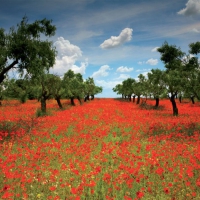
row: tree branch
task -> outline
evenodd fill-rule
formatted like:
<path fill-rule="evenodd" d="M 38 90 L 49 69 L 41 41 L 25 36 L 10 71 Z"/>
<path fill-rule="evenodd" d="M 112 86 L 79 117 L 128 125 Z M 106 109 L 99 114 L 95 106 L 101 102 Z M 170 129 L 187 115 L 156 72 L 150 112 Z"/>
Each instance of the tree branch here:
<path fill-rule="evenodd" d="M 8 66 L 3 69 L 1 73 L 0 71 L 0 83 L 3 82 L 4 78 L 5 78 L 4 75 L 18 63 L 18 60 L 13 61 L 9 66 Z"/>

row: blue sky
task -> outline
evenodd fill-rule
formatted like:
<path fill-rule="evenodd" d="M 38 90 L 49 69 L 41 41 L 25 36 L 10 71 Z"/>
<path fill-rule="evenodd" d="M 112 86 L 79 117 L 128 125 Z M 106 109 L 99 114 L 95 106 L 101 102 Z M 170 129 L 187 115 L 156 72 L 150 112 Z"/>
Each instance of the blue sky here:
<path fill-rule="evenodd" d="M 183 51 L 188 52 L 188 44 L 199 41 L 200 35 L 200 0 L 167 0 L 167 1 L 153 0 L 72 0 L 0 0 L 0 27 L 8 31 L 10 27 L 14 26 L 21 21 L 22 17 L 26 15 L 31 22 L 45 18 L 51 19 L 53 24 L 57 27 L 56 35 L 51 38 L 58 52 L 56 63 L 52 69 L 51 73 L 62 75 L 67 71 L 71 69 L 82 74 L 84 78 L 93 77 L 96 84 L 103 87 L 103 92 L 97 97 L 114 97 L 118 96 L 111 89 L 116 85 L 129 77 L 136 78 L 141 73 L 145 75 L 152 69 L 159 68 L 163 70 L 164 66 L 160 59 L 160 55 L 155 49 L 159 47 L 166 41 L 170 44 L 179 46 Z"/>

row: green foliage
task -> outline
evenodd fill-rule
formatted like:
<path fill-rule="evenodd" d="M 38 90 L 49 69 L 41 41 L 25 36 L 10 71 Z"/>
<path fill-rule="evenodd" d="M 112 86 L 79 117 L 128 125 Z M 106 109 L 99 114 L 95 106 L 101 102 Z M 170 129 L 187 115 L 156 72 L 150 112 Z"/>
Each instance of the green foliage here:
<path fill-rule="evenodd" d="M 200 53 L 200 42 L 199 41 L 195 43 L 191 43 L 189 46 L 190 48 L 189 53 L 194 54 L 196 55 Z"/>
<path fill-rule="evenodd" d="M 68 98 L 75 97 L 75 98 L 79 96 L 81 98 L 85 97 L 84 96 L 84 85 L 82 75 L 79 73 L 75 74 L 72 70 L 67 70 L 69 71 L 64 74 L 63 83 L 63 87 L 65 91 L 65 96 Z"/>
<path fill-rule="evenodd" d="M 41 39 L 44 35 L 49 37 L 55 35 L 56 26 L 52 25 L 50 20 L 45 19 L 41 20 L 37 20 L 30 24 L 27 17 L 23 17 L 22 21 L 18 24 L 16 28 L 14 27 L 10 28 L 10 30 L 8 34 L 5 33 L 4 29 L 0 28 L 0 84 L 5 78 L 5 76 L 9 70 L 15 67 L 18 71 L 21 76 L 25 73 L 26 69 L 26 75 L 31 75 L 38 76 L 44 69 L 48 70 L 55 62 L 55 58 L 56 52 L 51 41 Z M 11 64 L 8 64 L 8 59 L 13 60 Z"/>
<path fill-rule="evenodd" d="M 159 98 L 165 91 L 165 83 L 163 79 L 164 71 L 163 71 L 159 69 L 153 69 L 147 74 L 148 78 L 148 83 L 147 83 L 148 85 L 149 93 L 153 95 L 154 97 L 158 97 Z"/>
<path fill-rule="evenodd" d="M 176 45 L 169 45 L 166 41 L 161 47 L 156 50 L 161 54 L 161 59 L 164 63 L 166 68 L 170 70 L 176 69 L 176 68 L 180 66 L 182 57 L 185 55 L 180 49 L 181 48 L 177 48 Z"/>
<path fill-rule="evenodd" d="M 26 92 L 23 92 L 20 97 L 20 101 L 21 103 L 25 103 L 27 100 L 27 96 Z"/>

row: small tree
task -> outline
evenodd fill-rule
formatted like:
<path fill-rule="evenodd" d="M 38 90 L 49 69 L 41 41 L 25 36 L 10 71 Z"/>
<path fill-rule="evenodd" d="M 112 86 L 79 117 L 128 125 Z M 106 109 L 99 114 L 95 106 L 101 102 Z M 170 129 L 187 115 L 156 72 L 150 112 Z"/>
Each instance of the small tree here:
<path fill-rule="evenodd" d="M 84 95 L 84 85 L 82 75 L 79 73 L 75 74 L 72 70 L 67 70 L 69 71 L 64 74 L 63 83 L 63 87 L 65 91 L 65 94 L 67 98 L 70 98 L 71 104 L 72 105 L 74 106 L 75 104 L 74 99 L 76 98 L 78 99 L 80 104 L 82 104 L 81 99 Z"/>
<path fill-rule="evenodd" d="M 86 79 L 84 83 L 84 100 L 85 102 L 90 100 L 90 96 L 94 95 L 95 89 L 96 85 L 95 87 L 94 79 L 91 77 L 90 77 Z"/>
<path fill-rule="evenodd" d="M 101 86 L 95 86 L 93 93 L 91 95 L 91 100 L 94 100 L 94 96 L 97 94 L 102 93 L 103 89 Z"/>
<path fill-rule="evenodd" d="M 122 100 L 124 96 L 123 89 L 123 88 L 122 84 L 118 84 L 112 89 L 114 93 L 115 91 L 117 94 L 121 94 L 122 96 Z"/>
<path fill-rule="evenodd" d="M 125 95 L 125 99 L 127 95 L 130 102 L 131 101 L 131 97 L 133 93 L 133 88 L 131 87 L 135 80 L 131 78 L 129 78 L 127 79 L 122 82 L 122 88 L 123 94 Z"/>
<path fill-rule="evenodd" d="M 148 78 L 148 86 L 150 94 L 152 94 L 154 97 L 156 101 L 155 107 L 158 107 L 159 105 L 159 100 L 160 96 L 165 90 L 165 84 L 163 79 L 164 71 L 163 71 L 159 69 L 152 69 L 151 72 L 150 72 L 147 74 Z"/>

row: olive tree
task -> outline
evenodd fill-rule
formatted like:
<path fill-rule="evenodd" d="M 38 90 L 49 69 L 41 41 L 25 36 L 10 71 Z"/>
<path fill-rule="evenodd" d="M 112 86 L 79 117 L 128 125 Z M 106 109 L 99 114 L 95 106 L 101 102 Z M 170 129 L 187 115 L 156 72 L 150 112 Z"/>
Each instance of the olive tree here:
<path fill-rule="evenodd" d="M 26 74 L 33 75 L 38 75 L 42 70 L 47 70 L 54 65 L 55 61 L 56 52 L 51 41 L 46 40 L 42 40 L 43 36 L 50 37 L 55 34 L 56 28 L 52 23 L 52 21 L 46 19 L 38 20 L 32 23 L 28 23 L 28 17 L 23 17 L 22 21 L 15 27 L 11 27 L 7 34 L 4 29 L 0 27 L 0 83 L 2 83 L 5 78 L 7 73 L 12 69 L 16 69 L 19 74 L 22 75 L 26 72 Z"/>

